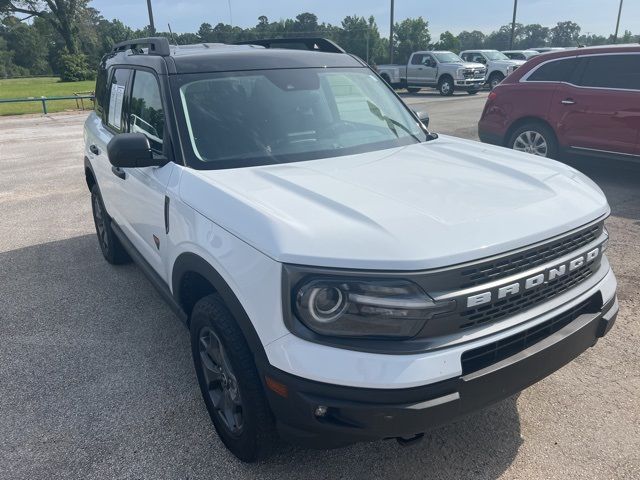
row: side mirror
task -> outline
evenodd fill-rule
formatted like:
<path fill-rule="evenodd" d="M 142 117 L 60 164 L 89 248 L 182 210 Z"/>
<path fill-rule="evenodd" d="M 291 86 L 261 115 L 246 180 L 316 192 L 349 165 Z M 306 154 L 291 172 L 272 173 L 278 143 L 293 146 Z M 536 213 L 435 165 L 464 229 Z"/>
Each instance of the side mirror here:
<path fill-rule="evenodd" d="M 422 110 L 420 111 L 413 110 L 414 113 L 425 127 L 426 128 L 428 128 L 429 124 L 429 116 L 427 112 Z"/>
<path fill-rule="evenodd" d="M 107 146 L 107 152 L 110 163 L 115 167 L 122 168 L 137 168 L 155 166 L 161 166 L 167 163 L 167 159 L 153 155 L 148 138 L 143 133 L 122 133 L 114 136 L 109 142 Z"/>

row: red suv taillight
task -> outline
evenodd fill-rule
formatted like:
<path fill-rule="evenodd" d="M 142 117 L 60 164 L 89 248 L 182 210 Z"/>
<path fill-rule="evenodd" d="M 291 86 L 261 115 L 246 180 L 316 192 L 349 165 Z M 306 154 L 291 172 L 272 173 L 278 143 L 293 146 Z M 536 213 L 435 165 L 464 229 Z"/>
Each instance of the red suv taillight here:
<path fill-rule="evenodd" d="M 488 96 L 488 100 L 491 101 L 495 100 L 497 97 L 497 93 L 494 91 L 492 91 Z"/>

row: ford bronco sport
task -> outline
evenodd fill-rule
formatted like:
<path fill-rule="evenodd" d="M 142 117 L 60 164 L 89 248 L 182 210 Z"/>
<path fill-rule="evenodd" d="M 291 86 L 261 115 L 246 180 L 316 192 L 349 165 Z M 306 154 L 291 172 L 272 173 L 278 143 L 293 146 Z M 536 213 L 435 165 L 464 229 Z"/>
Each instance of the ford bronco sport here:
<path fill-rule="evenodd" d="M 118 43 L 99 65 L 95 110 L 85 122 L 85 171 L 100 248 L 107 262 L 118 264 L 133 258 L 189 328 L 196 375 L 211 419 L 224 444 L 243 461 L 256 460 L 281 436 L 312 447 L 334 447 L 386 437 L 412 442 L 431 428 L 516 393 L 571 361 L 609 331 L 617 315 L 616 282 L 605 253 L 608 236 L 603 224 L 610 211 L 602 191 L 586 177 L 568 166 L 524 153 L 431 133 L 380 77 L 359 59 L 322 39 L 297 40 L 297 48 L 274 41 L 258 41 L 250 45 L 209 44 L 173 47 L 162 37 Z"/>

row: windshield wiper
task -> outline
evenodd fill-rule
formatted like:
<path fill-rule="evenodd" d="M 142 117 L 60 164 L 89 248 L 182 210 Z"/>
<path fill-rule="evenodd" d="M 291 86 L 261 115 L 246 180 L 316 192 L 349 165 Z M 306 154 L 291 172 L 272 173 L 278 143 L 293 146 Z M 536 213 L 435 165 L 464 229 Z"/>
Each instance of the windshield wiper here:
<path fill-rule="evenodd" d="M 395 127 L 399 127 L 418 142 L 422 141 L 404 125 L 396 120 L 383 114 L 379 108 L 369 100 L 367 100 L 368 107 L 372 114 L 373 114 L 378 118 L 386 122 L 390 130 L 399 138 L 398 132 Z"/>

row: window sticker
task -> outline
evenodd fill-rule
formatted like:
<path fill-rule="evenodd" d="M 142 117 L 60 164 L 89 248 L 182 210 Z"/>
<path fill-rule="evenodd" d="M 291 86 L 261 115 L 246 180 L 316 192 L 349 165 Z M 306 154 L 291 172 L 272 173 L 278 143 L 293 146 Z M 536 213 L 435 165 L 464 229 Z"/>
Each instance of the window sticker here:
<path fill-rule="evenodd" d="M 113 84 L 111 91 L 109 107 L 108 123 L 118 129 L 120 129 L 121 125 L 122 109 L 124 97 L 125 86 L 121 85 Z"/>

